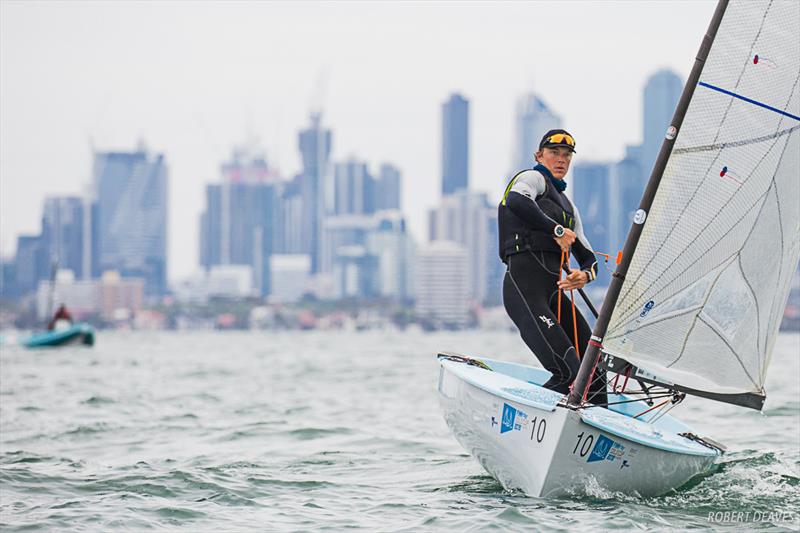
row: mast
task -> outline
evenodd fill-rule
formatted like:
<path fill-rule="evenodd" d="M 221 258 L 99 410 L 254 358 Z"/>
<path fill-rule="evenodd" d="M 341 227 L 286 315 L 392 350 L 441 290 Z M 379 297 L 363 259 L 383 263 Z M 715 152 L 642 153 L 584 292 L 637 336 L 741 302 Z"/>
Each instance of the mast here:
<path fill-rule="evenodd" d="M 585 392 L 588 388 L 596 365 L 599 360 L 602 343 L 634 253 L 641 235 L 646 217 L 651 207 L 685 115 L 729 1 L 719 0 L 718 4 L 699 49 L 691 72 L 685 86 L 655 163 L 622 252 L 622 260 L 614 273 L 586 350 L 582 359 L 578 374 L 571 389 L 568 399 L 568 406 L 579 407 L 582 403 Z"/>

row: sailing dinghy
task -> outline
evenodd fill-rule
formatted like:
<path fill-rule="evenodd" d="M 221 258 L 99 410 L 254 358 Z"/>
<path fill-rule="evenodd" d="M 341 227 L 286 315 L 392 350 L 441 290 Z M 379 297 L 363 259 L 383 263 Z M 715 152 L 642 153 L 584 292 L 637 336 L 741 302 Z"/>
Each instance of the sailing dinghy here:
<path fill-rule="evenodd" d="M 800 3 L 762 0 L 720 0 L 666 135 L 623 249 L 623 258 L 613 277 L 570 394 L 565 396 L 542 387 L 550 375 L 543 369 L 478 357 L 441 353 L 438 388 L 444 418 L 458 440 L 506 489 L 519 489 L 532 496 L 552 496 L 583 491 L 590 486 L 646 496 L 666 493 L 707 470 L 724 451 L 724 446 L 703 437 L 667 413 L 688 394 L 760 410 L 766 397 L 765 377 L 800 252 L 800 24 Z M 608 403 L 599 407 L 586 401 L 589 384 L 602 372 L 610 373 Z"/>

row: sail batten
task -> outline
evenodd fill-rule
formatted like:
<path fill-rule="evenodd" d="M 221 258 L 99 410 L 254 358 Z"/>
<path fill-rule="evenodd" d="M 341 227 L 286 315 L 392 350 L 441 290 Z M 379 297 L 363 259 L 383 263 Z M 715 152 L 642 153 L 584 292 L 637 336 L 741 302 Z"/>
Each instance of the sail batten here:
<path fill-rule="evenodd" d="M 763 399 L 764 379 L 800 253 L 800 99 L 798 88 L 800 81 L 800 2 L 729 1 L 699 75 L 661 176 L 625 274 L 603 340 L 603 350 L 640 368 L 653 369 L 666 381 L 716 396 L 757 395 Z"/>

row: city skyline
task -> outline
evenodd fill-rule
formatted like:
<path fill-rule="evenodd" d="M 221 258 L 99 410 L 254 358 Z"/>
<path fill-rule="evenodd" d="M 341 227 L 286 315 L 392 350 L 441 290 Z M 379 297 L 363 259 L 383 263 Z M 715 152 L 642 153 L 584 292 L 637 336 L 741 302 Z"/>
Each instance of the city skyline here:
<path fill-rule="evenodd" d="M 577 135 L 581 160 L 620 158 L 624 145 L 642 141 L 640 95 L 646 77 L 663 65 L 684 75 L 692 61 L 714 3 L 702 3 L 691 6 L 648 4 L 648 9 L 632 4 L 573 4 L 557 9 L 555 4 L 504 5 L 492 12 L 485 4 L 459 7 L 460 23 L 449 29 L 452 45 L 441 45 L 429 32 L 456 9 L 443 4 L 423 8 L 424 18 L 411 6 L 322 5 L 302 36 L 324 40 L 330 33 L 321 21 L 326 13 L 340 32 L 356 26 L 361 39 L 385 32 L 396 37 L 407 30 L 404 21 L 415 17 L 420 30 L 414 39 L 389 44 L 379 40 L 371 52 L 352 40 L 331 41 L 329 49 L 314 55 L 303 45 L 276 59 L 246 30 L 244 42 L 226 49 L 219 40 L 205 45 L 197 34 L 216 16 L 231 17 L 253 31 L 252 22 L 238 20 L 247 10 L 241 4 L 228 10 L 212 5 L 188 9 L 182 44 L 171 43 L 166 29 L 177 16 L 175 7 L 98 6 L 73 3 L 75 15 L 54 4 L 3 4 L 2 168 L 2 254 L 12 254 L 16 235 L 36 232 L 39 207 L 45 195 L 80 195 L 87 183 L 91 164 L 90 136 L 98 150 L 130 149 L 140 137 L 170 162 L 170 279 L 180 278 L 198 269 L 197 222 L 203 204 L 203 185 L 215 179 L 218 166 L 249 131 L 261 136 L 269 158 L 287 179 L 301 170 L 295 132 L 307 126 L 310 110 L 323 108 L 323 126 L 336 132 L 330 159 L 338 162 L 352 155 L 369 162 L 374 173 L 382 162 L 390 161 L 404 173 L 403 195 L 412 233 L 418 238 L 425 236 L 425 211 L 439 201 L 440 130 L 438 108 L 451 92 L 458 91 L 471 101 L 470 163 L 471 189 L 487 192 L 493 201 L 510 163 L 514 100 L 534 87 Z M 570 61 L 566 68 L 563 59 L 518 50 L 527 39 L 512 39 L 486 51 L 481 48 L 499 35 L 513 34 L 508 25 L 560 15 L 571 20 L 559 36 Z M 253 7 L 255 15 L 272 15 L 300 32 L 301 13 L 288 4 Z M 605 17 L 627 37 L 615 42 L 580 21 L 587 13 Z M 137 54 L 123 43 L 138 21 L 156 15 L 152 40 L 130 39 L 143 50 Z M 179 63 L 185 71 L 137 93 L 129 88 L 135 74 L 159 77 Z M 197 81 L 214 74 L 240 88 L 220 99 Z M 60 38 L 78 59 L 67 59 L 42 44 Z M 686 19 L 672 34 L 660 27 L 670 16 Z M 408 60 L 404 46 L 419 69 L 397 71 L 398 60 Z M 82 16 L 87 20 L 58 29 L 63 18 Z M 509 60 L 507 66 L 487 62 L 499 52 Z M 354 14 L 375 22 L 375 28 L 361 28 Z M 552 42 L 553 31 L 543 24 L 541 42 Z M 263 26 L 276 32 L 272 39 L 285 35 L 263 16 Z M 109 43 L 105 52 L 94 45 L 99 33 Z M 598 53 L 606 58 L 605 68 L 590 65 Z M 40 82 L 41 76 L 53 78 L 59 90 Z M 466 43 L 462 55 L 450 53 L 460 43 Z M 623 49 L 624 43 L 636 41 L 638 50 Z M 106 20 L 104 27 L 92 28 L 92 20 Z M 81 28 L 88 33 L 90 44 L 77 33 Z M 497 14 L 488 21 L 477 21 L 489 12 Z M 432 75 L 446 60 L 446 72 Z M 320 73 L 328 70 L 328 91 Z M 265 88 L 264 80 L 274 80 L 276 88 Z M 374 74 L 367 79 L 362 72 L 366 65 Z M 429 50 L 430 59 L 420 55 L 419 49 Z M 122 111 L 128 105 L 136 118 Z M 188 53 L 193 43 L 198 57 Z M 155 61 L 161 49 L 165 59 Z M 90 78 L 98 87 L 85 85 Z"/>

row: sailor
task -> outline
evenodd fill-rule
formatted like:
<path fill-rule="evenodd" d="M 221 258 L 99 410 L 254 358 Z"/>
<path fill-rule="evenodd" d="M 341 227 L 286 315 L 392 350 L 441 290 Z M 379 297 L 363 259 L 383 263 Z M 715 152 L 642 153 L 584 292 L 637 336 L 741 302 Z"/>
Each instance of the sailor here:
<path fill-rule="evenodd" d="M 519 330 L 523 340 L 540 362 L 553 375 L 543 386 L 566 395 L 578 371 L 581 356 L 586 348 L 592 332 L 579 310 L 575 309 L 578 345 L 574 345 L 574 329 L 572 303 L 562 291 L 580 289 L 597 277 L 597 263 L 592 248 L 584 234 L 579 213 L 564 193 L 567 185 L 564 180 L 575 152 L 575 140 L 566 130 L 556 129 L 545 133 L 535 154 L 536 165 L 515 175 L 506 188 L 498 212 L 500 257 L 507 267 L 503 285 L 503 298 L 505 309 Z M 607 403 L 605 375 L 597 375 L 590 388 L 589 401 L 598 404 Z M 560 275 L 564 253 L 573 255 L 581 268 L 571 269 L 566 277 Z"/>
<path fill-rule="evenodd" d="M 50 321 L 47 329 L 51 331 L 57 329 L 61 329 L 70 325 L 73 324 L 73 318 L 67 309 L 64 303 L 61 303 L 53 317 Z"/>

